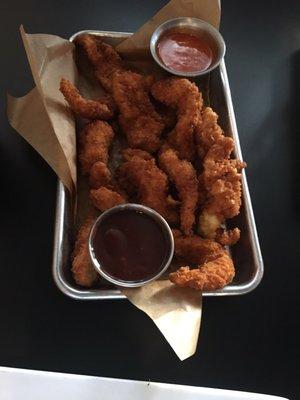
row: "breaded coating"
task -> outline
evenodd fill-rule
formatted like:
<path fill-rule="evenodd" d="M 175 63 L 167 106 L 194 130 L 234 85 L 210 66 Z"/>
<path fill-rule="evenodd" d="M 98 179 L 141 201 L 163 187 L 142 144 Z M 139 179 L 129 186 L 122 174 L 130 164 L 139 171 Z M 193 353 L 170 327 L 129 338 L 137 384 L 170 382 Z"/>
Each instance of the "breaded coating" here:
<path fill-rule="evenodd" d="M 204 263 L 195 269 L 190 269 L 190 267 L 186 266 L 179 268 L 176 272 L 168 274 L 170 281 L 176 285 L 182 287 L 188 287 L 196 290 L 205 291 L 213 291 L 221 289 L 232 281 L 234 274 L 234 266 L 229 254 L 225 253 L 222 255 L 220 254 L 216 259 Z"/>
<path fill-rule="evenodd" d="M 107 210 L 117 205 L 118 205 L 126 203 L 126 199 L 120 194 L 118 192 L 105 187 L 101 187 L 97 189 L 91 189 L 90 192 L 90 199 L 92 203 L 96 208 L 102 212 Z"/>
<path fill-rule="evenodd" d="M 88 59 L 93 66 L 94 72 L 95 77 L 107 92 L 112 92 L 112 82 L 113 76 L 115 72 L 123 70 L 123 62 L 119 54 L 115 51 L 113 47 L 105 43 L 99 38 L 94 35 L 84 34 L 76 38 L 75 44 L 81 47 L 84 51 Z"/>
<path fill-rule="evenodd" d="M 108 188 L 113 188 L 113 180 L 112 175 L 106 164 L 100 161 L 97 161 L 97 162 L 93 164 L 90 170 L 89 175 L 89 184 L 91 188 L 96 189 L 102 186 L 104 186 Z"/>
<path fill-rule="evenodd" d="M 198 182 L 195 169 L 191 163 L 185 160 L 180 160 L 177 154 L 177 152 L 170 148 L 164 147 L 159 155 L 159 164 L 162 169 L 168 176 L 170 180 L 174 183 L 177 190 L 179 198 L 181 202 L 180 209 L 180 213 L 181 229 L 185 235 L 192 235 L 192 229 L 195 222 L 195 212 L 198 201 Z"/>
<path fill-rule="evenodd" d="M 80 134 L 79 143 L 80 141 L 79 159 L 81 166 L 83 174 L 88 174 L 93 164 L 99 161 L 104 162 L 102 163 L 107 164 L 108 160 L 108 151 L 113 139 L 114 135 L 113 130 L 109 124 L 103 121 L 96 120 L 84 126 Z"/>
<path fill-rule="evenodd" d="M 202 236 L 209 238 L 215 238 L 217 230 L 226 219 L 236 216 L 239 212 L 241 204 L 241 171 L 246 165 L 245 163 L 234 159 L 229 159 L 231 153 L 234 147 L 233 139 L 223 136 L 208 151 L 204 158 L 202 178 L 205 186 L 206 194 L 206 199 L 202 208 L 199 219 L 199 231 Z"/>
<path fill-rule="evenodd" d="M 192 269 L 188 266 L 183 266 L 176 271 L 169 274 L 169 280 L 176 285 L 182 287 L 187 287 L 202 291 L 212 291 L 221 289 L 232 281 L 235 275 L 235 271 L 233 263 L 227 251 L 220 245 L 212 240 L 202 238 L 198 236 L 186 237 L 176 231 L 174 232 L 175 250 L 175 254 L 179 259 L 186 260 L 190 263 L 197 265 L 197 268 Z"/>
<path fill-rule="evenodd" d="M 169 144 L 177 150 L 181 159 L 193 160 L 195 152 L 194 141 L 194 131 L 195 127 L 200 121 L 201 115 L 201 111 L 203 103 L 202 96 L 195 84 L 184 78 L 168 78 L 154 83 L 151 89 L 152 94 L 155 99 L 168 106 L 172 107 L 177 110 L 177 122 L 175 127 L 169 135 L 168 140 Z"/>
<path fill-rule="evenodd" d="M 182 260 L 188 260 L 192 264 L 201 264 L 207 260 L 211 256 L 218 254 L 223 251 L 223 247 L 218 243 L 213 240 L 209 239 L 204 239 L 197 235 L 189 236 L 184 235 L 181 231 L 177 229 L 172 230 L 175 246 L 175 256 Z"/>
<path fill-rule="evenodd" d="M 153 156 L 149 153 L 145 151 L 140 149 L 127 148 L 123 150 L 122 150 L 121 154 L 122 154 L 124 161 L 130 161 L 132 158 L 137 157 L 145 160 L 149 160 L 153 159 Z"/>
<path fill-rule="evenodd" d="M 113 80 L 113 97 L 120 111 L 119 120 L 120 125 L 126 136 L 130 147 L 141 149 L 151 153 L 157 151 L 161 143 L 160 139 L 164 126 L 162 118 L 156 111 L 149 97 L 149 83 L 152 83 L 152 79 L 130 71 L 115 73 Z"/>
<path fill-rule="evenodd" d="M 233 228 L 235 229 L 229 230 L 218 229 L 216 235 L 215 240 L 219 243 L 225 246 L 228 246 L 236 244 L 240 238 L 240 230 L 237 228 Z"/>
<path fill-rule="evenodd" d="M 60 82 L 60 90 L 73 112 L 83 118 L 90 119 L 98 119 L 107 120 L 112 118 L 114 114 L 114 110 L 115 106 L 112 98 L 108 95 L 96 101 L 87 99 L 81 96 L 78 90 L 71 82 L 64 78 L 62 78 Z"/>
<path fill-rule="evenodd" d="M 107 165 L 108 161 L 108 152 L 114 136 L 114 132 L 109 124 L 102 121 L 97 120 L 86 125 L 83 129 L 80 135 L 80 140 L 81 148 L 79 154 L 79 159 L 81 164 L 82 172 L 89 175 L 90 199 L 94 206 L 101 211 L 104 211 L 118 204 L 126 203 L 126 196 L 118 186 Z"/>
<path fill-rule="evenodd" d="M 72 270 L 73 276 L 77 284 L 86 287 L 92 287 L 97 281 L 98 277 L 97 273 L 93 267 L 90 257 L 88 246 L 88 240 L 91 228 L 94 222 L 94 218 L 89 217 L 79 230 L 76 241 L 73 254 L 72 266 Z"/>
<path fill-rule="evenodd" d="M 226 137 L 218 122 L 218 115 L 209 107 L 204 107 L 201 93 L 195 83 L 185 78 L 170 76 L 157 81 L 153 75 L 144 75 L 128 70 L 129 65 L 115 50 L 96 35 L 82 34 L 75 39 L 78 67 L 93 80 L 92 73 L 108 94 L 99 99 L 86 99 L 71 82 L 62 77 L 60 84 L 60 90 L 72 111 L 81 117 L 92 121 L 81 130 L 78 140 L 78 158 L 81 173 L 85 175 L 88 181 L 89 201 L 94 215 L 130 201 L 150 207 L 159 213 L 173 229 L 174 243 L 174 258 L 169 272 L 169 280 L 178 286 L 203 291 L 218 291 L 232 281 L 235 275 L 234 265 L 226 246 L 234 245 L 240 238 L 239 228 L 226 230 L 226 220 L 238 215 L 241 205 L 241 171 L 247 165 L 243 162 L 232 158 L 234 143 L 232 138 Z M 88 241 L 90 231 L 95 219 L 90 212 L 90 216 L 79 230 L 72 258 L 72 271 L 76 282 L 85 287 L 93 287 L 100 279 L 90 260 Z M 110 147 L 114 157 L 109 161 Z M 119 135 L 114 142 L 115 133 Z"/>
<path fill-rule="evenodd" d="M 206 107 L 202 113 L 202 119 L 195 129 L 195 139 L 198 155 L 203 164 L 203 170 L 199 177 L 199 197 L 202 208 L 199 218 L 199 233 L 205 237 L 218 239 L 222 244 L 233 244 L 239 239 L 239 235 L 236 230 L 221 235 L 219 229 L 222 223 L 228 218 L 232 218 L 238 214 L 241 204 L 241 170 L 247 165 L 243 162 L 230 158 L 234 145 L 232 138 L 226 137 L 217 122 L 218 116 L 210 107 Z"/>
<path fill-rule="evenodd" d="M 178 222 L 178 215 L 177 204 L 168 194 L 168 179 L 165 173 L 156 166 L 154 159 L 146 160 L 135 155 L 131 160 L 124 163 L 119 167 L 118 174 L 118 179 L 121 186 L 129 195 L 136 197 L 140 203 L 155 210 L 163 216 L 172 226 Z"/>
<path fill-rule="evenodd" d="M 112 176 L 108 168 L 105 164 L 101 162 L 97 162 L 91 167 L 89 181 L 91 189 L 89 195 L 91 201 L 95 208 L 96 208 L 102 212 L 107 210 L 110 208 L 120 204 L 126 203 L 126 196 L 124 192 L 119 188 L 117 183 Z"/>
<path fill-rule="evenodd" d="M 210 147 L 223 137 L 223 132 L 221 128 L 218 124 L 218 115 L 209 107 L 205 107 L 202 112 L 202 117 L 199 122 L 195 128 L 194 137 L 195 135 L 195 142 L 198 156 L 202 161 Z"/>

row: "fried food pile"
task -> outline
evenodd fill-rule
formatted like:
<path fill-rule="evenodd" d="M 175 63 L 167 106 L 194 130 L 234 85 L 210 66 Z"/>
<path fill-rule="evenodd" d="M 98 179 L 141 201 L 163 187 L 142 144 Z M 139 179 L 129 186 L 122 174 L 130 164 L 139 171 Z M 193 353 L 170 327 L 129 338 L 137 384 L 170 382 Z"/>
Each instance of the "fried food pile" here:
<path fill-rule="evenodd" d="M 83 34 L 76 39 L 75 44 L 85 56 L 96 80 L 107 93 L 97 100 L 84 98 L 72 83 L 62 78 L 60 84 L 60 90 L 74 114 L 86 122 L 78 137 L 78 157 L 81 174 L 86 177 L 89 185 L 89 198 L 95 210 L 100 213 L 116 205 L 128 202 L 137 202 L 158 211 L 167 221 L 172 228 L 175 245 L 175 261 L 179 268 L 169 273 L 169 278 L 175 285 L 203 291 L 214 291 L 222 288 L 233 280 L 235 273 L 233 262 L 226 247 L 234 244 L 241 238 L 239 229 L 226 230 L 225 221 L 238 215 L 241 205 L 241 171 L 247 164 L 233 158 L 234 143 L 232 138 L 226 136 L 218 124 L 218 115 L 209 107 L 204 105 L 202 95 L 197 86 L 187 79 L 174 77 L 156 80 L 154 76 L 147 76 L 126 68 L 125 63 L 112 47 L 102 41 L 96 36 Z M 87 288 L 94 286 L 98 279 L 89 259 L 88 248 L 88 236 L 95 217 L 90 216 L 79 230 L 72 259 L 72 270 L 76 283 Z M 119 150 L 118 158 L 122 160 L 116 169 L 111 167 L 110 150 L 117 136 L 122 136 L 123 148 Z"/>

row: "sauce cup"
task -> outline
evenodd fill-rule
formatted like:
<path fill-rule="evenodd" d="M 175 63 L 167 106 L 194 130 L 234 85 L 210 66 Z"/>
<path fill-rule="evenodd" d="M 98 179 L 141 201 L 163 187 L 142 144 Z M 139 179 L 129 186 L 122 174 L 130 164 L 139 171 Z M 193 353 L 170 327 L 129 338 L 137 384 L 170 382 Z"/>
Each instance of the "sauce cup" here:
<path fill-rule="evenodd" d="M 181 17 L 166 21 L 157 27 L 153 33 L 150 40 L 150 50 L 154 59 L 160 67 L 174 75 L 189 77 L 195 77 L 207 74 L 217 67 L 220 63 L 225 54 L 226 48 L 224 40 L 219 31 L 210 24 L 200 19 L 188 17 Z M 199 71 L 179 71 L 170 68 L 164 64 L 158 53 L 158 44 L 161 38 L 170 32 L 178 32 L 190 34 L 196 36 L 208 45 L 212 51 L 212 61 L 207 69 Z"/>
<path fill-rule="evenodd" d="M 139 204 L 128 203 L 116 206 L 102 213 L 94 223 L 89 236 L 89 252 L 92 263 L 96 271 L 104 278 L 108 281 L 118 286 L 133 288 L 141 286 L 153 281 L 160 277 L 167 269 L 172 261 L 174 250 L 174 241 L 172 232 L 168 224 L 162 216 L 152 209 Z M 136 271 L 133 267 L 136 261 Z"/>

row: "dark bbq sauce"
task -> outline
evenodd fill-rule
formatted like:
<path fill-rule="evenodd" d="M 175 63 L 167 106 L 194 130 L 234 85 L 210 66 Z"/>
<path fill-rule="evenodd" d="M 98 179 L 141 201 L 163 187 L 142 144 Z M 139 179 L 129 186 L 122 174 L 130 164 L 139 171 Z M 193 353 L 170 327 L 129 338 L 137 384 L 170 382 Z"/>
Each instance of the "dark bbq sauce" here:
<path fill-rule="evenodd" d="M 114 278 L 125 281 L 136 281 L 148 279 L 156 275 L 164 266 L 170 252 L 170 246 L 160 226 L 156 221 L 146 214 L 135 210 L 125 210 L 108 215 L 100 224 L 94 237 L 93 244 L 93 251 L 104 272 Z"/>

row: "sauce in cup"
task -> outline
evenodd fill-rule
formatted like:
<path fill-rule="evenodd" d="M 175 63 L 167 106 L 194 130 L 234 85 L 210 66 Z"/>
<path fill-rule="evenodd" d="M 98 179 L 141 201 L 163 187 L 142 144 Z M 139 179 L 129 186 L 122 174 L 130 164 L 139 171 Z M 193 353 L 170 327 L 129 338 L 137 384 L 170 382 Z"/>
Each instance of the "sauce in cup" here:
<path fill-rule="evenodd" d="M 161 68 L 175 76 L 188 77 L 198 77 L 206 75 L 218 67 L 224 57 L 226 49 L 225 43 L 220 33 L 214 26 L 203 20 L 197 18 L 185 17 L 179 17 L 165 21 L 156 27 L 151 36 L 149 46 L 151 54 L 154 60 Z"/>
<path fill-rule="evenodd" d="M 109 210 L 101 216 L 96 222 L 92 230 L 90 237 L 90 252 L 93 263 L 97 271 L 108 280 L 116 284 L 123 286 L 139 286 L 144 283 L 155 279 L 167 268 L 171 260 L 173 253 L 173 241 L 170 229 L 164 219 L 155 211 L 140 205 L 126 204 Z"/>
<path fill-rule="evenodd" d="M 170 31 L 161 36 L 157 44 L 157 52 L 162 62 L 169 68 L 175 71 L 184 72 L 202 72 L 209 68 L 212 62 L 213 57 L 213 53 L 207 42 L 203 39 L 195 35 L 189 33 Z"/>

